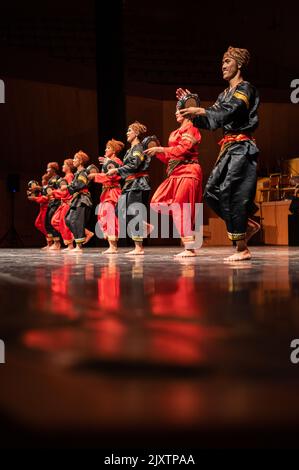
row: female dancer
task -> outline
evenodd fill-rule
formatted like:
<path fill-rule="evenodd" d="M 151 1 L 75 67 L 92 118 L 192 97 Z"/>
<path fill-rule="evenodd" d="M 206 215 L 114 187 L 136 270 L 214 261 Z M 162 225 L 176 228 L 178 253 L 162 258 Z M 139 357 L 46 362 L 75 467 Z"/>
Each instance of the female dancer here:
<path fill-rule="evenodd" d="M 59 166 L 57 162 L 49 162 L 47 166 L 47 173 L 49 177 L 47 188 L 47 193 L 49 197 L 48 209 L 46 215 L 45 224 L 47 232 L 47 237 L 53 241 L 49 249 L 50 250 L 60 250 L 61 246 L 60 241 L 60 235 L 58 231 L 51 225 L 51 221 L 54 214 L 58 208 L 60 204 L 60 200 L 55 198 L 53 194 L 51 194 L 53 189 L 55 190 L 58 189 L 58 182 L 60 178 L 58 174 Z"/>
<path fill-rule="evenodd" d="M 73 250 L 73 234 L 67 226 L 65 220 L 66 216 L 69 211 L 70 207 L 70 202 L 72 197 L 68 190 L 68 184 L 71 184 L 74 178 L 73 169 L 74 171 L 73 159 L 66 159 L 62 168 L 62 170 L 65 174 L 64 178 L 59 181 L 59 189 L 52 191 L 52 193 L 56 199 L 61 201 L 60 205 L 54 214 L 51 220 L 51 224 L 57 232 L 59 232 L 62 237 L 64 243 L 67 247 L 67 250 Z"/>
<path fill-rule="evenodd" d="M 118 227 L 118 220 L 115 214 L 115 209 L 119 198 L 121 194 L 121 188 L 120 183 L 121 177 L 116 174 L 107 177 L 107 172 L 111 169 L 116 168 L 116 169 L 123 165 L 123 162 L 117 156 L 123 149 L 125 145 L 121 142 L 114 139 L 107 142 L 104 157 L 99 157 L 99 162 L 103 163 L 102 172 L 95 174 L 91 174 L 87 177 L 95 182 L 103 184 L 100 198 L 100 202 L 98 210 L 98 222 L 106 240 L 108 240 L 109 248 L 102 253 L 109 254 L 117 253 Z"/>
<path fill-rule="evenodd" d="M 42 186 L 38 194 L 34 194 L 31 192 L 35 189 L 34 186 L 31 186 L 31 190 L 28 193 L 28 200 L 36 202 L 40 205 L 40 209 L 37 217 L 35 221 L 35 226 L 45 237 L 47 242 L 46 246 L 41 249 L 44 250 L 48 250 L 53 243 L 52 237 L 48 237 L 46 228 L 45 224 L 47 209 L 48 211 L 49 198 L 46 193 L 46 189 L 49 178 L 47 173 L 42 176 Z M 36 189 L 39 187 L 36 185 Z"/>
<path fill-rule="evenodd" d="M 150 157 L 145 155 L 141 140 L 147 130 L 146 126 L 136 121 L 129 126 L 127 133 L 127 140 L 131 146 L 124 158 L 123 165 L 118 168 L 110 168 L 107 173 L 108 176 L 119 175 L 125 182 L 122 190 L 122 194 L 118 201 L 117 208 L 119 215 L 126 219 L 126 223 L 128 234 L 134 242 L 136 248 L 126 254 L 133 255 L 144 255 L 143 240 L 147 235 L 148 224 L 146 222 L 145 214 L 142 215 L 143 219 L 143 226 L 138 229 L 132 228 L 130 223 L 135 216 L 129 213 L 131 204 L 140 204 L 140 207 L 147 207 L 150 190 L 148 170 L 150 162 Z"/>
<path fill-rule="evenodd" d="M 82 244 L 87 240 L 85 228 L 89 217 L 92 204 L 88 187 L 88 179 L 85 167 L 89 160 L 89 156 L 81 150 L 74 155 L 73 164 L 77 171 L 72 182 L 68 187 L 68 191 L 72 196 L 70 203 L 70 209 L 65 219 L 66 224 L 73 234 L 75 239 L 76 247 L 75 249 L 70 251 L 70 253 L 82 253 Z"/>
<path fill-rule="evenodd" d="M 187 257 L 196 256 L 193 243 L 195 239 L 194 234 L 196 211 L 196 203 L 202 202 L 202 173 L 201 168 L 198 162 L 198 145 L 201 139 L 198 129 L 193 126 L 192 121 L 180 114 L 178 106 L 175 115 L 180 127 L 169 135 L 169 147 L 153 147 L 145 151 L 148 156 L 152 156 L 156 155 L 162 162 L 167 164 L 167 177 L 162 184 L 158 187 L 151 200 L 151 208 L 162 213 L 171 210 L 174 222 L 185 248 L 184 251 L 175 256 L 182 257 Z"/>

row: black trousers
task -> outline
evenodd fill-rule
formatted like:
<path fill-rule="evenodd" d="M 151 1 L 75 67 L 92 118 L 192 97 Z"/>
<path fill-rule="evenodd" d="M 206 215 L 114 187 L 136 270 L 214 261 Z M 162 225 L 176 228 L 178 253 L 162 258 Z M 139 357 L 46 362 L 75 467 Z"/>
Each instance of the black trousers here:
<path fill-rule="evenodd" d="M 90 207 L 83 204 L 76 207 L 71 207 L 65 219 L 66 224 L 73 234 L 76 243 L 83 243 L 85 240 L 85 228 L 88 222 L 90 214 Z"/>
<path fill-rule="evenodd" d="M 142 241 L 146 237 L 145 232 L 145 228 L 141 225 L 147 222 L 147 215 L 149 203 L 150 190 L 132 190 L 122 194 L 116 206 L 116 213 L 119 223 L 119 235 L 121 238 L 127 235 L 134 241 Z M 139 221 L 134 220 L 137 215 Z"/>
<path fill-rule="evenodd" d="M 47 233 L 48 236 L 54 239 L 59 240 L 60 240 L 60 233 L 54 229 L 54 228 L 51 224 L 51 220 L 54 214 L 58 208 L 60 204 L 60 201 L 54 201 L 52 204 L 50 201 L 47 211 L 45 221 L 45 226 Z"/>
<path fill-rule="evenodd" d="M 246 238 L 246 233 L 248 218 L 257 210 L 254 201 L 256 191 L 257 173 L 256 169 L 257 165 L 258 150 L 253 144 L 246 142 L 241 142 L 228 148 L 216 164 L 208 180 L 204 194 L 204 199 L 217 215 L 225 221 L 229 238 L 234 241 L 243 240 Z"/>

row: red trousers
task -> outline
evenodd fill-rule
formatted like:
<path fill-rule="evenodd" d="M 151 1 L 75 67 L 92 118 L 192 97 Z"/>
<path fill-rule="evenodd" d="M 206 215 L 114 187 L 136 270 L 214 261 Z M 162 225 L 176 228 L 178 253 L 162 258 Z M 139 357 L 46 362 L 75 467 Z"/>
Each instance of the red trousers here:
<path fill-rule="evenodd" d="M 154 194 L 151 201 L 151 209 L 155 210 L 161 213 L 168 213 L 171 211 L 174 223 L 181 238 L 188 238 L 194 236 L 196 209 L 195 203 L 201 203 L 202 199 L 202 173 L 199 165 L 191 164 L 193 165 L 185 165 L 178 169 L 177 173 L 170 176 L 163 181 Z M 184 176 L 184 172 L 188 173 L 188 177 Z M 185 167 L 191 167 L 190 169 Z"/>
<path fill-rule="evenodd" d="M 49 204 L 40 204 L 40 210 L 37 217 L 35 221 L 35 227 L 40 231 L 46 236 L 47 236 L 47 231 L 45 227 L 45 221 L 48 205 Z"/>
<path fill-rule="evenodd" d="M 56 230 L 60 233 L 65 244 L 68 244 L 72 242 L 74 237 L 72 233 L 65 223 L 65 218 L 68 212 L 69 212 L 70 206 L 66 203 L 62 203 L 56 211 L 53 216 L 51 220 L 51 224 L 54 228 Z"/>
<path fill-rule="evenodd" d="M 119 198 L 121 194 L 121 188 L 112 188 L 106 190 L 101 196 L 98 212 L 98 221 L 101 229 L 106 239 L 114 240 L 118 240 L 119 229 L 118 224 L 118 220 L 115 214 L 115 208 Z"/>

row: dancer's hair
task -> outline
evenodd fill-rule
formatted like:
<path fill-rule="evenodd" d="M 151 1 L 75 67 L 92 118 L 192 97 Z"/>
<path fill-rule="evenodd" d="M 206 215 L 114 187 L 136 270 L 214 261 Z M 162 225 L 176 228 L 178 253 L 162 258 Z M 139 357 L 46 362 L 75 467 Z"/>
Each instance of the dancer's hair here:
<path fill-rule="evenodd" d="M 133 129 L 133 130 L 136 134 L 139 137 L 137 138 L 142 138 L 142 137 L 147 131 L 147 127 L 143 124 L 138 121 L 136 121 L 129 125 L 129 127 Z"/>
<path fill-rule="evenodd" d="M 75 154 L 75 157 L 78 157 L 79 160 L 81 165 L 85 166 L 88 161 L 89 161 L 89 157 L 86 153 L 81 150 L 79 151 Z"/>

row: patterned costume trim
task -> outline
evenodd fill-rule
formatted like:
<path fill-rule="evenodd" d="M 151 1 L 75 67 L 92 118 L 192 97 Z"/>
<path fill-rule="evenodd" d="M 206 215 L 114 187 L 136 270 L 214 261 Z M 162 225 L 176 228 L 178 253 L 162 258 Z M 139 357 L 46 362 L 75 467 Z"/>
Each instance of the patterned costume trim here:
<path fill-rule="evenodd" d="M 243 93 L 239 91 L 236 91 L 233 96 L 234 97 L 243 101 L 243 103 L 244 101 L 248 110 L 250 106 L 250 105 L 248 97 Z"/>
<path fill-rule="evenodd" d="M 228 238 L 232 241 L 238 241 L 245 240 L 246 237 L 246 233 L 228 233 Z"/>

